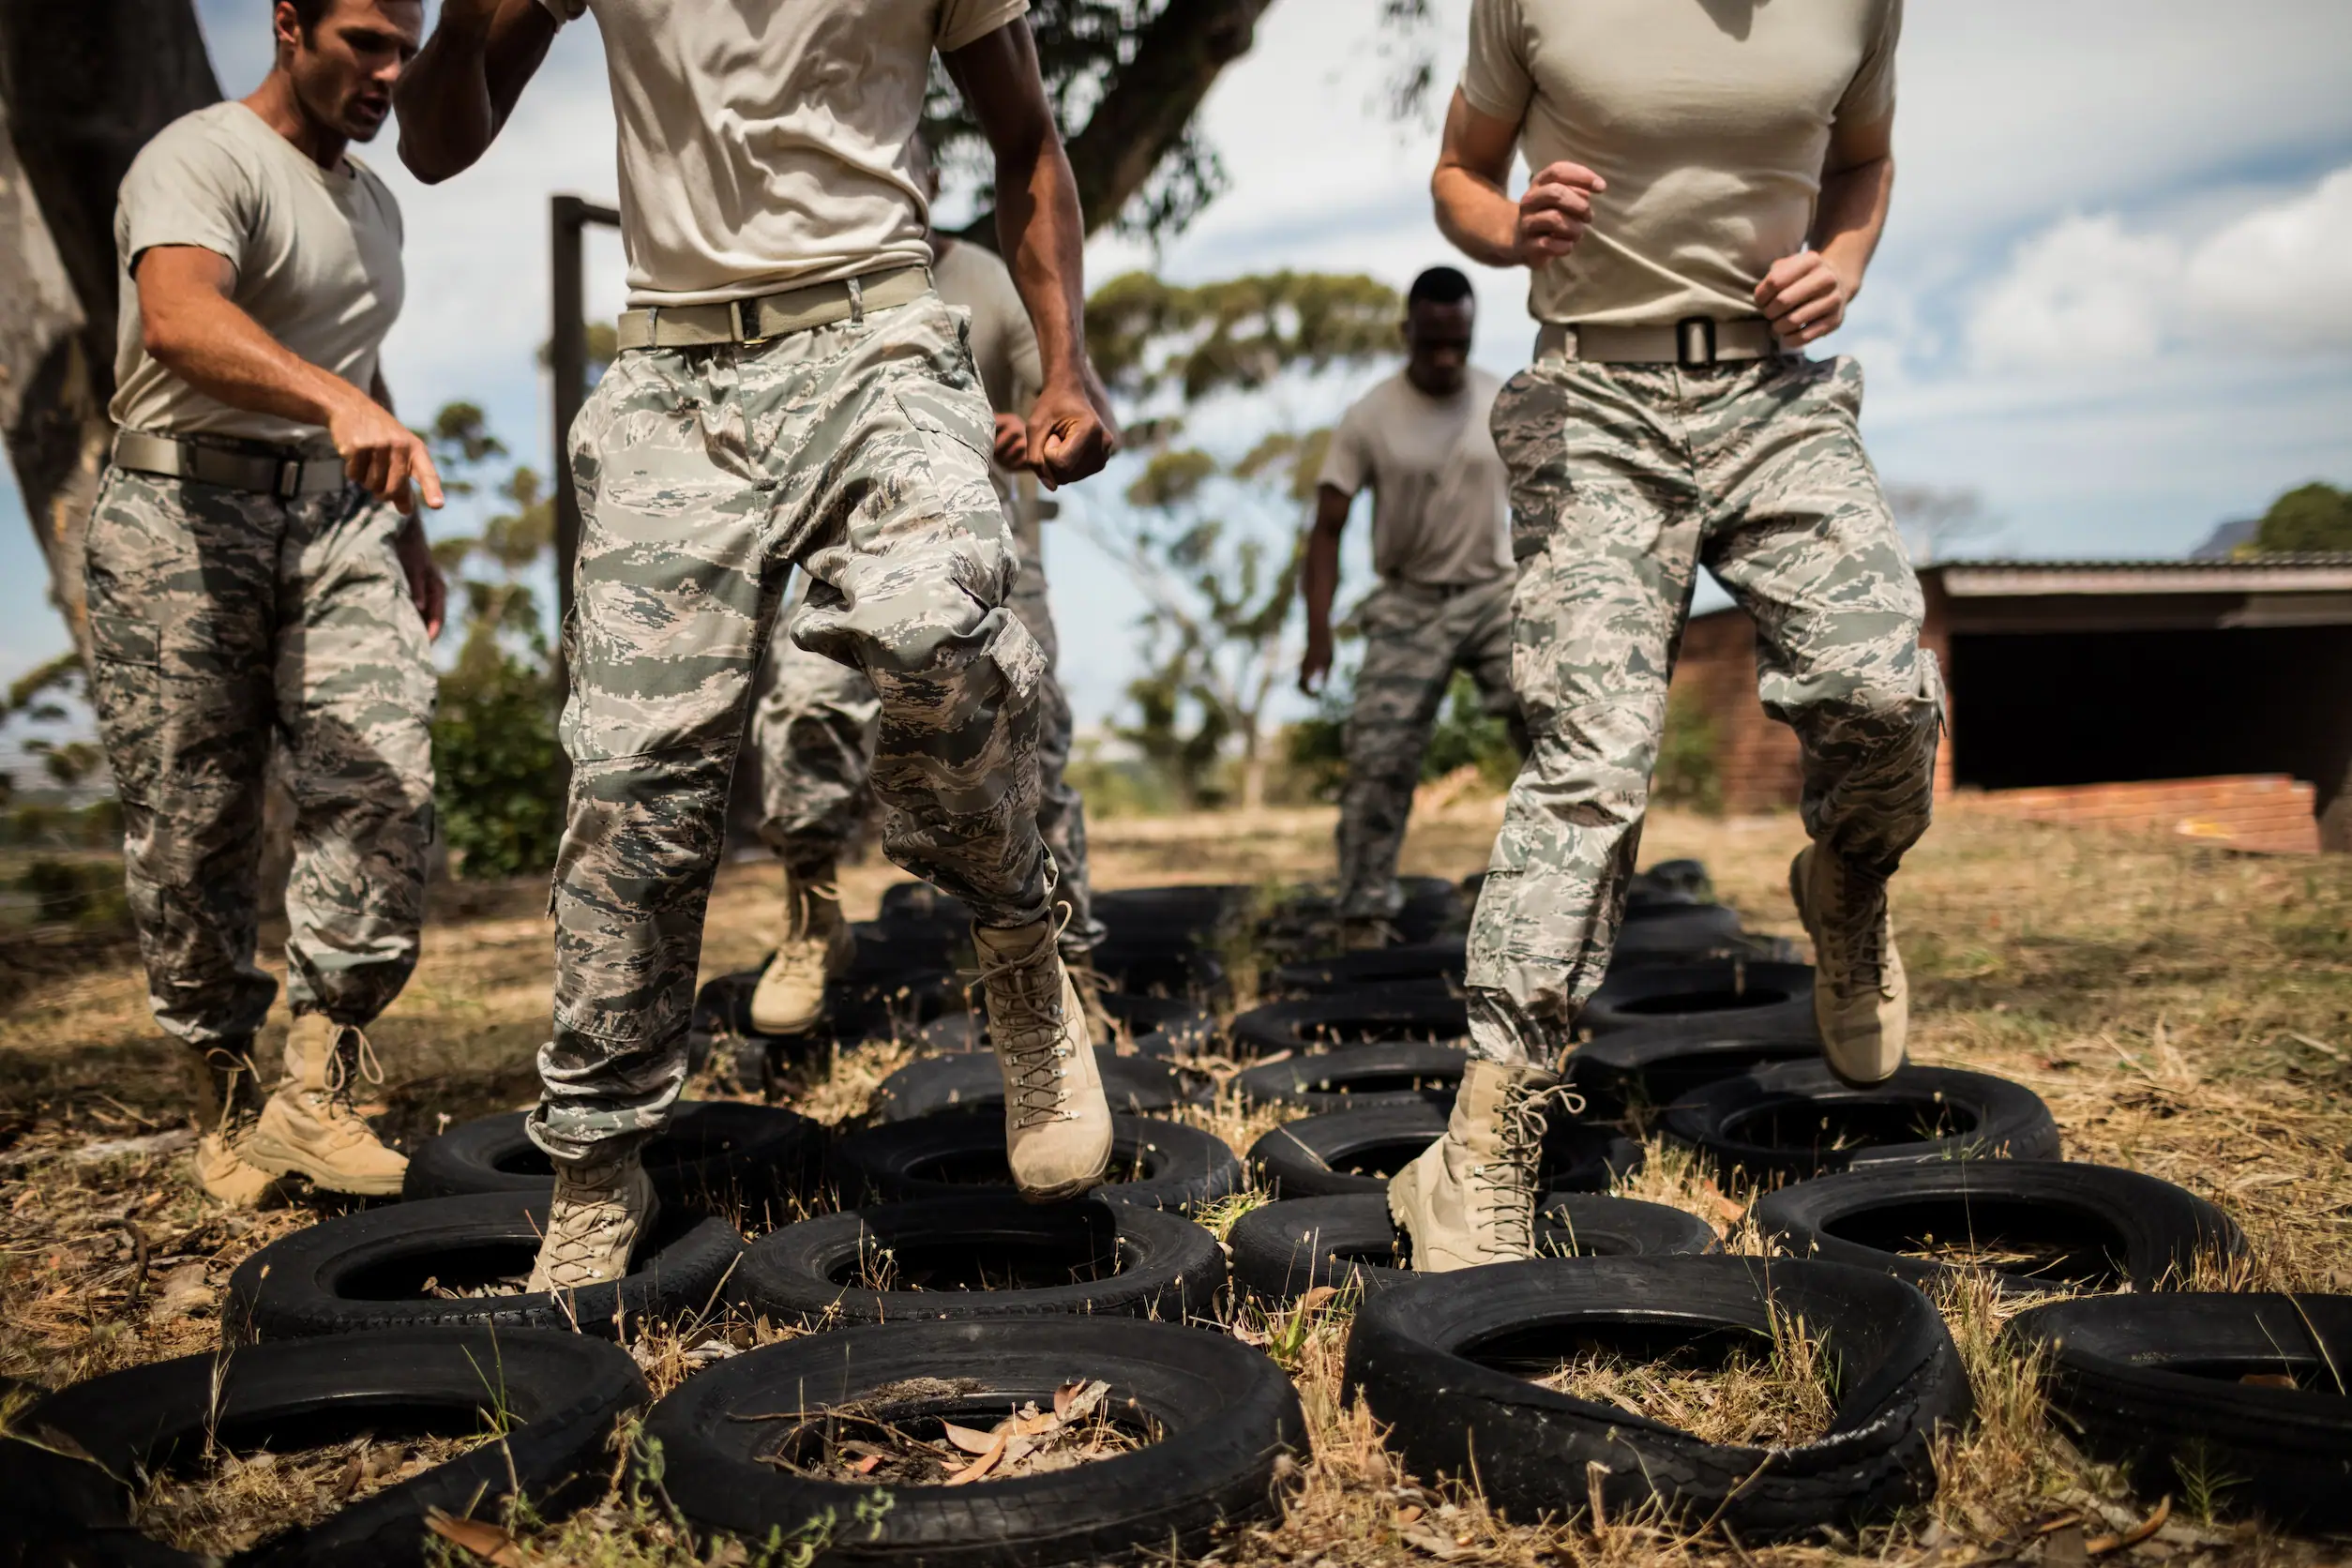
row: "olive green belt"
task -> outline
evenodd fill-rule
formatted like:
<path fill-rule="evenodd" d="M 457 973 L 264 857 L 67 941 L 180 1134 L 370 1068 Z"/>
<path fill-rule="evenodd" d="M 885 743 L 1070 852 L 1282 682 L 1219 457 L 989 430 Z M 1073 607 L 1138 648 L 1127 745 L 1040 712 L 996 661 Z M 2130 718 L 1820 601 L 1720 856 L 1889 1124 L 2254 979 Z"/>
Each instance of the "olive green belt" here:
<path fill-rule="evenodd" d="M 1536 359 L 1565 358 L 1607 363 L 1674 364 L 1685 369 L 1707 368 L 1722 362 L 1758 360 L 1785 354 L 1768 321 L 1759 317 L 1722 320 L 1694 315 L 1670 325 L 1631 325 L 1545 324 L 1538 334 Z"/>
<path fill-rule="evenodd" d="M 113 444 L 113 464 L 124 469 L 273 496 L 282 500 L 339 490 L 349 482 L 343 459 L 335 455 L 314 456 L 292 446 L 249 453 L 226 449 L 191 441 L 120 430 Z"/>
<path fill-rule="evenodd" d="M 908 265 L 850 279 L 804 286 L 774 294 L 724 302 L 631 309 L 619 317 L 616 345 L 621 352 L 649 348 L 677 348 L 755 343 L 837 323 L 861 321 L 867 312 L 912 303 L 931 292 L 930 273 L 925 265 Z"/>

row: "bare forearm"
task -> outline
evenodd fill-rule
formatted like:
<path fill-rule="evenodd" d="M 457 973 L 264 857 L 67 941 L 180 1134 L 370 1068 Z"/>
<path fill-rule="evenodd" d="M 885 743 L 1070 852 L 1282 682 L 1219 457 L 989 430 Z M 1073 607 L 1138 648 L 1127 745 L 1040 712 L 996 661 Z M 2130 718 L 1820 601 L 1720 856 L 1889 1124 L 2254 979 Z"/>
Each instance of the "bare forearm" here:
<path fill-rule="evenodd" d="M 998 152 L 998 238 L 1033 329 L 1043 379 L 1048 384 L 1081 381 L 1085 371 L 1083 335 L 1083 223 L 1073 174 L 1059 141 L 1047 127 L 1047 133 Z"/>
<path fill-rule="evenodd" d="M 150 315 L 145 322 L 146 348 L 166 369 L 202 393 L 233 407 L 325 428 L 339 410 L 367 396 L 352 384 L 290 353 L 233 302 L 216 295 L 200 295 L 177 305 L 159 318 Z"/>
<path fill-rule="evenodd" d="M 445 6 L 434 33 L 404 72 L 395 93 L 401 123 L 400 155 L 415 177 L 430 184 L 451 178 L 478 160 L 492 143 L 553 38 L 554 23 L 534 0 L 468 0 Z"/>
<path fill-rule="evenodd" d="M 1320 516 L 1310 534 L 1302 570 L 1302 588 L 1310 637 L 1330 637 L 1333 612 L 1340 573 L 1340 527 L 1327 525 Z"/>
<path fill-rule="evenodd" d="M 1858 293 L 1889 216 L 1894 162 L 1890 155 L 1824 175 L 1810 241 L 1849 285 L 1849 293 Z"/>
<path fill-rule="evenodd" d="M 1441 165 L 1432 177 L 1432 191 L 1438 226 L 1446 238 L 1472 260 L 1490 266 L 1511 266 L 1518 262 L 1517 243 L 1518 205 L 1497 184 L 1460 166 Z"/>

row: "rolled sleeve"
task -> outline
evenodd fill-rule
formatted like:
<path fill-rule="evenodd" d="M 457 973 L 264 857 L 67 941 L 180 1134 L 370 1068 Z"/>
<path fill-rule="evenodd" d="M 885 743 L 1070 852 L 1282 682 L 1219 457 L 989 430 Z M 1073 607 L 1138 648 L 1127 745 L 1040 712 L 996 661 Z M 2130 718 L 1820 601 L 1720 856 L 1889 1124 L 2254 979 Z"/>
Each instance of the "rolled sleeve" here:
<path fill-rule="evenodd" d="M 1025 14 L 1029 9 L 1029 0 L 942 0 L 933 46 L 942 53 L 961 49 Z"/>

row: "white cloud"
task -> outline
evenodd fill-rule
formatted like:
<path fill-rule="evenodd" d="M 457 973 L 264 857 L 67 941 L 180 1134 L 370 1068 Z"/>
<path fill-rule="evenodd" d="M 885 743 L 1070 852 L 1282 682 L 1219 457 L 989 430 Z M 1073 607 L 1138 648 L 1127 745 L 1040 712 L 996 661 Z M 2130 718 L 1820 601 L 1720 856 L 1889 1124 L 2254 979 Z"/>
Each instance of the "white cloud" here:
<path fill-rule="evenodd" d="M 2006 270 L 1978 297 L 1970 315 L 1968 337 L 1974 365 L 1984 371 L 2042 367 L 2083 370 L 2146 363 L 2168 353 L 2242 353 L 2250 347 L 2284 354 L 2336 354 L 2352 347 L 2352 167 L 2345 167 L 2303 190 L 2255 207 L 2196 238 L 2133 230 L 2114 213 L 2068 216 L 2015 247 Z"/>

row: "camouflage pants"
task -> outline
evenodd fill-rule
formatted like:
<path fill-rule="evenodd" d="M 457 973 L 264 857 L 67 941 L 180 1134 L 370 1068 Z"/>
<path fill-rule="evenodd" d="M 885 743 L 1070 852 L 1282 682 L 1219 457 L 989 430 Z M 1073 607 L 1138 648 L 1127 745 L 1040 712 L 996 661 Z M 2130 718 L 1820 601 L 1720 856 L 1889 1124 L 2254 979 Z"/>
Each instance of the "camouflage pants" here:
<path fill-rule="evenodd" d="M 1697 370 L 1548 359 L 1511 379 L 1496 401 L 1492 430 L 1511 475 L 1515 550 L 1522 566 L 1514 604 L 1514 677 L 1534 748 L 1515 786 L 1472 924 L 1469 970 L 1472 1049 L 1504 1061 L 1555 1057 L 1607 966 L 1635 859 L 1673 667 L 1698 565 L 1704 565 L 1756 623 L 1759 695 L 1767 713 L 1795 729 L 1803 755 L 1802 820 L 1812 837 L 1862 865 L 1889 874 L 1927 826 L 1943 694 L 1934 657 L 1918 646 L 1923 600 L 1857 430 L 1862 378 L 1852 361 L 1786 359 Z"/>
<path fill-rule="evenodd" d="M 1336 837 L 1343 918 L 1391 919 L 1403 904 L 1395 874 L 1415 788 L 1442 702 L 1457 668 L 1471 673 L 1489 714 L 1516 715 L 1511 689 L 1512 580 L 1507 575 L 1490 582 L 1452 590 L 1395 580 L 1382 584 L 1357 612 L 1366 644 L 1344 739 L 1346 771 Z"/>
<path fill-rule="evenodd" d="M 862 671 L 802 649 L 788 639 L 776 640 L 770 654 L 770 681 L 752 716 L 751 742 L 760 758 L 764 837 L 789 867 L 832 866 L 856 833 L 876 742 L 881 709 L 872 686 Z M 1073 958 L 1093 948 L 1108 933 L 1091 915 L 1083 798 L 1063 776 L 1072 746 L 1073 718 L 1066 696 L 1052 671 L 1059 651 L 1041 563 L 1025 553 L 1009 605 L 1045 653 L 1048 668 L 1039 688 L 1037 830 L 1059 872 L 1059 899 L 1071 909 L 1062 945 Z"/>
<path fill-rule="evenodd" d="M 294 1013 L 323 1012 L 339 1023 L 366 1025 L 397 997 L 416 962 L 431 825 L 433 665 L 394 546 L 401 516 L 354 490 L 282 502 L 268 496 L 119 469 L 106 474 L 89 527 L 86 563 L 93 707 L 125 817 L 126 879 L 158 1021 L 189 1046 L 242 1041 L 262 1027 L 277 986 L 255 963 L 264 785 L 275 743 L 296 806 L 293 870 L 287 890 L 289 1002 Z"/>
<path fill-rule="evenodd" d="M 553 1037 L 538 1057 L 544 1093 L 530 1131 L 550 1153 L 570 1159 L 659 1128 L 686 1075 L 686 1033 L 733 761 L 788 575 L 798 563 L 813 581 L 790 632 L 803 649 L 863 669 L 880 699 L 873 784 L 887 811 L 883 849 L 895 862 L 966 902 L 984 924 L 1010 927 L 1044 918 L 1054 894 L 1051 864 L 1036 834 L 1035 699 L 1047 659 L 1005 604 L 1018 556 L 988 475 L 993 424 L 955 312 L 928 298 L 755 345 L 626 352 L 607 371 L 571 430 L 571 460 L 583 519 L 568 644 L 573 688 L 562 730 L 574 767 L 567 825 L 555 874 L 556 972 Z"/>

